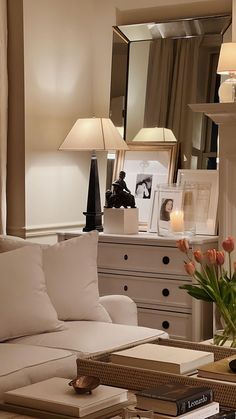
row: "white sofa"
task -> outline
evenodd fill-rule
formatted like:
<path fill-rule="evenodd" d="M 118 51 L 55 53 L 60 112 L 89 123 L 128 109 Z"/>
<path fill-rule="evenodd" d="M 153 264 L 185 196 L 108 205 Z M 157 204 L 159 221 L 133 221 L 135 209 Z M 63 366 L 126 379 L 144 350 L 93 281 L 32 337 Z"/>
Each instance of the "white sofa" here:
<path fill-rule="evenodd" d="M 87 234 L 84 241 L 78 238 L 49 247 L 45 246 L 33 245 L 21 239 L 17 239 L 7 236 L 0 236 L 0 396 L 0 401 L 4 391 L 19 387 L 55 376 L 70 378 L 76 376 L 76 358 L 103 353 L 154 340 L 160 337 L 169 337 L 164 331 L 137 326 L 137 311 L 136 304 L 128 297 L 119 295 L 99 297 L 98 293 L 97 270 L 95 262 L 98 235 L 94 232 Z"/>

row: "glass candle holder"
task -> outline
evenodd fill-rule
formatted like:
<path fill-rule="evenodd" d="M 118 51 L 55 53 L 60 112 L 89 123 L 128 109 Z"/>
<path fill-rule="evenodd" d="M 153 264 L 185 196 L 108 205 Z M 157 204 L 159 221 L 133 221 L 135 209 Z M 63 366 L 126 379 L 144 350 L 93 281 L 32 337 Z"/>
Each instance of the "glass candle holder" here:
<path fill-rule="evenodd" d="M 158 232 L 159 236 L 186 237 L 196 234 L 196 227 L 195 214 L 197 190 L 195 185 L 187 184 L 189 185 L 168 184 L 170 185 L 159 185 L 158 190 Z"/>

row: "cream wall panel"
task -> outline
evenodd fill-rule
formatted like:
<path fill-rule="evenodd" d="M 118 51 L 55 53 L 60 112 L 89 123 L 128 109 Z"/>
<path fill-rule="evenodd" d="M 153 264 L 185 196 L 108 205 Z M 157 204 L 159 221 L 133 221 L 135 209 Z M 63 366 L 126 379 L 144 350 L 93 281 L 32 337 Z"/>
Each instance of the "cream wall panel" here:
<path fill-rule="evenodd" d="M 26 164 L 26 229 L 31 225 L 84 222 L 84 217 L 82 213 L 86 208 L 86 193 L 90 159 L 90 153 L 70 153 L 56 151 L 77 117 L 86 117 L 92 115 L 92 53 L 91 23 L 88 17 L 92 15 L 92 1 L 69 0 L 69 6 L 67 0 L 24 0 L 24 52 L 25 74 L 25 130 Z"/>

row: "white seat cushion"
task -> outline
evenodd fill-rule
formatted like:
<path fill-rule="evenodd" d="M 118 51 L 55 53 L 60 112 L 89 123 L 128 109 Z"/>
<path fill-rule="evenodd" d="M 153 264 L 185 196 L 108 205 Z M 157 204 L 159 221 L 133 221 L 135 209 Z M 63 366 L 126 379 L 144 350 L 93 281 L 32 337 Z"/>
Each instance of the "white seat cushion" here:
<path fill-rule="evenodd" d="M 19 387 L 20 387 L 55 376 L 67 378 L 73 378 L 76 374 L 76 355 L 72 354 L 68 351 L 27 345 L 13 345 L 9 343 L 0 343 L 0 399 L 1 401 L 3 392 Z"/>
<path fill-rule="evenodd" d="M 12 340 L 11 343 L 20 343 L 58 348 L 69 350 L 75 352 L 80 356 L 91 354 L 97 354 L 124 348 L 134 344 L 141 344 L 152 340 L 161 336 L 166 338 L 169 336 L 164 332 L 159 330 L 136 326 L 87 321 L 76 321 L 72 322 L 66 322 L 67 327 L 65 331 L 46 333 Z"/>

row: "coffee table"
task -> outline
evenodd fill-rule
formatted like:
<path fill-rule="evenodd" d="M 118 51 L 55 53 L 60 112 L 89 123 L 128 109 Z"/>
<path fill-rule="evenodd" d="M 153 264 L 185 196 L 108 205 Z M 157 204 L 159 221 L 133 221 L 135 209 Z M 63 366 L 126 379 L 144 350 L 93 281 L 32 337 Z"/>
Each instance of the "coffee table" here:
<path fill-rule="evenodd" d="M 219 402 L 222 407 L 236 409 L 236 383 L 205 379 L 195 376 L 189 376 L 167 373 L 145 369 L 114 364 L 110 360 L 110 352 L 102 355 L 81 359 L 77 359 L 77 365 L 78 375 L 94 375 L 99 377 L 102 384 L 126 388 L 131 391 L 135 391 L 154 387 L 161 384 L 176 383 L 186 384 L 196 386 L 205 385 L 212 388 L 214 392 L 215 400 Z M 171 346 L 175 347 L 213 352 L 215 361 L 234 355 L 236 356 L 236 349 L 200 343 L 160 338 L 151 343 L 159 345 Z"/>

